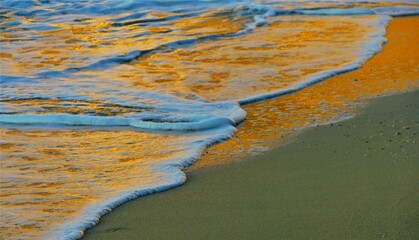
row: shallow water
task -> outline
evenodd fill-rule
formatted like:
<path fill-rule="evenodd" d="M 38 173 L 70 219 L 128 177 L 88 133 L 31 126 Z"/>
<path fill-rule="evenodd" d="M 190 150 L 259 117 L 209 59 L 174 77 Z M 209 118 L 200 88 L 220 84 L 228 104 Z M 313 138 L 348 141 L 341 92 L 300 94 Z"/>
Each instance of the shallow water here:
<path fill-rule="evenodd" d="M 100 216 L 117 205 L 132 198 L 173 187 L 183 183 L 186 179 L 181 170 L 196 161 L 205 147 L 230 138 L 246 114 L 241 106 L 299 90 L 333 75 L 355 69 L 379 50 L 384 40 L 385 27 L 391 16 L 417 14 L 419 5 L 411 1 L 374 1 L 359 3 L 344 1 L 291 1 L 287 2 L 265 1 L 167 1 L 161 0 L 133 1 L 7 1 L 1 1 L 1 116 L 1 223 L 0 236 L 7 239 L 72 238 L 80 237 L 84 229 L 95 224 Z M 299 112 L 299 108 L 290 107 L 290 111 Z"/>

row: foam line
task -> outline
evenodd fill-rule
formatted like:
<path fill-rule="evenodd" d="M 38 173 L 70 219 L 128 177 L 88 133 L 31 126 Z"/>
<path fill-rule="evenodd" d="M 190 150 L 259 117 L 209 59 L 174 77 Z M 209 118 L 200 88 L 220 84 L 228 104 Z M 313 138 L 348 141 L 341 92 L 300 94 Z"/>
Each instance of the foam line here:
<path fill-rule="evenodd" d="M 360 15 L 386 15 L 395 17 L 398 16 L 404 16 L 419 15 L 419 8 L 415 7 L 392 6 L 390 7 L 383 7 L 367 9 L 365 8 L 351 8 L 345 9 L 335 8 L 313 9 L 299 9 L 283 10 L 279 10 L 276 12 L 276 16 L 283 15 L 305 15 L 328 16 L 337 16 Z"/>
<path fill-rule="evenodd" d="M 140 197 L 168 190 L 180 186 L 186 182 L 186 176 L 183 170 L 197 161 L 202 152 L 202 150 L 214 144 L 225 140 L 231 137 L 237 129 L 230 126 L 224 127 L 212 130 L 205 135 L 210 136 L 205 139 L 198 140 L 193 143 L 194 149 L 189 152 L 188 157 L 172 159 L 167 162 L 153 165 L 152 168 L 157 172 L 162 173 L 165 177 L 163 183 L 157 183 L 151 186 L 135 189 L 128 190 L 121 193 L 117 193 L 115 196 L 104 201 L 87 206 L 79 216 L 71 221 L 66 223 L 60 228 L 46 236 L 45 239 L 78 239 L 83 236 L 85 230 L 94 226 L 98 223 L 100 217 L 111 211 L 111 210 L 124 203 Z"/>
<path fill-rule="evenodd" d="M 101 60 L 95 63 L 88 66 L 77 69 L 78 71 L 89 70 L 100 70 L 107 69 L 114 66 L 121 64 L 128 63 L 140 57 L 141 53 L 139 50 L 134 50 L 123 56 L 117 56 L 106 59 Z M 72 71 L 72 67 L 71 69 L 67 70 L 68 71 Z"/>
<path fill-rule="evenodd" d="M 300 10 L 296 10 L 295 12 L 296 14 L 309 15 L 371 15 L 376 13 L 372 10 L 368 9 L 353 8 L 355 9 L 314 9 Z"/>
<path fill-rule="evenodd" d="M 115 208 L 127 202 L 137 198 L 159 192 L 165 191 L 182 185 L 187 180 L 185 175 L 178 167 L 171 171 L 166 170 L 166 183 L 164 184 L 152 186 L 147 188 L 143 188 L 135 190 L 125 191 L 119 195 L 97 204 L 86 207 L 81 216 L 70 223 L 66 224 L 61 228 L 43 238 L 48 240 L 63 239 L 80 239 L 84 234 L 85 230 L 91 228 L 96 225 L 101 217 Z M 156 169 L 156 171 L 163 171 L 163 165 L 160 169 Z"/>
<path fill-rule="evenodd" d="M 376 14 L 380 14 L 394 16 L 394 17 L 399 16 L 411 16 L 418 15 L 419 13 L 419 8 L 413 7 L 381 7 L 379 8 L 375 8 L 374 11 Z"/>
<path fill-rule="evenodd" d="M 235 121 L 229 118 L 209 115 L 203 116 L 189 116 L 186 122 L 164 122 L 164 119 L 160 120 L 158 119 L 154 122 L 149 120 L 145 121 L 137 120 L 128 118 L 116 117 L 86 116 L 67 114 L 0 114 L 0 122 L 4 123 L 19 124 L 50 124 L 92 126 L 128 126 L 142 129 L 163 130 L 188 131 L 196 131 L 210 129 L 228 125 L 232 126 L 235 125 Z"/>
<path fill-rule="evenodd" d="M 246 24 L 245 28 L 237 32 L 234 36 L 238 36 L 252 32 L 255 28 L 267 25 L 268 23 L 267 19 L 266 18 L 277 15 L 276 10 L 265 5 L 258 5 L 254 4 L 249 7 L 249 11 L 252 13 L 256 13 L 253 18 L 253 22 Z"/>

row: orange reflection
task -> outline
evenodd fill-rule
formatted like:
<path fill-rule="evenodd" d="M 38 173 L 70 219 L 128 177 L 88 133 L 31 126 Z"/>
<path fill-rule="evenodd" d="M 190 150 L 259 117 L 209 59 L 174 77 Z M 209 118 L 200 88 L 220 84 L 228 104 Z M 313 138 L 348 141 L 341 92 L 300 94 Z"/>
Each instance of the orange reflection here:
<path fill-rule="evenodd" d="M 13 130 L 0 128 L 1 140 L 1 183 L 0 201 L 2 212 L 2 228 L 0 228 L 0 235 L 5 239 L 20 238 L 41 239 L 44 234 L 61 225 L 66 221 L 76 218 L 89 203 L 99 202 L 108 197 L 117 195 L 121 191 L 142 187 L 155 186 L 161 183 L 165 177 L 163 173 L 157 173 L 152 169 L 152 164 L 176 158 L 180 158 L 185 155 L 186 145 L 181 143 L 189 138 L 195 139 L 191 136 L 165 135 L 139 132 L 130 130 L 90 130 L 84 131 L 78 130 Z M 32 228 L 37 231 L 26 231 Z M 13 218 L 17 214 L 20 218 Z M 164 145 L 164 148 L 157 147 Z"/>
<path fill-rule="evenodd" d="M 25 108 L 29 108 L 31 112 L 54 113 L 65 113 L 77 115 L 80 114 L 92 114 L 100 116 L 114 116 L 127 113 L 140 112 L 144 110 L 137 108 L 133 108 L 117 105 L 111 103 L 103 102 L 72 100 L 48 99 L 25 99 L 23 100 L 15 100 L 7 101 L 8 104 L 12 106 L 16 106 L 16 108 L 22 110 Z"/>
<path fill-rule="evenodd" d="M 12 54 L 0 53 L 0 58 L 12 58 Z"/>
<path fill-rule="evenodd" d="M 214 34 L 221 34 L 234 33 L 240 31 L 244 22 L 242 20 L 226 18 L 226 13 L 224 17 L 222 17 L 215 11 L 209 11 L 200 17 L 189 18 L 185 18 L 175 23 L 173 26 L 181 28 L 185 34 L 209 33 Z"/>
<path fill-rule="evenodd" d="M 164 89 L 170 92 L 181 93 L 193 93 L 211 101 L 238 99 L 250 96 L 288 88 L 311 74 L 323 71 L 349 63 L 358 58 L 357 53 L 362 50 L 361 45 L 368 40 L 368 35 L 377 29 L 365 23 L 376 20 L 377 16 L 361 16 L 356 18 L 347 16 L 326 18 L 317 16 L 308 17 L 300 16 L 279 16 L 272 18 L 272 23 L 251 33 L 238 37 L 229 37 L 200 42 L 194 46 L 179 49 L 172 52 L 157 52 L 150 56 L 145 56 L 133 62 L 134 68 L 126 69 L 123 75 L 114 71 L 109 71 L 105 74 L 115 79 L 127 80 L 127 76 L 136 87 Z M 241 25 L 222 18 L 209 17 L 211 18 L 192 18 L 179 21 L 174 25 L 181 25 L 186 33 L 192 32 L 197 33 L 210 30 L 216 33 L 235 32 Z M 226 23 L 234 28 L 223 28 Z M 222 30 L 217 30 L 222 26 Z"/>
<path fill-rule="evenodd" d="M 31 75 L 43 70 L 62 70 L 72 67 L 84 67 L 94 62 L 87 62 L 91 59 L 97 61 L 112 56 L 122 55 L 135 50 L 148 50 L 170 42 L 183 39 L 187 33 L 194 37 L 198 37 L 216 33 L 233 33 L 239 30 L 243 23 L 243 20 L 232 21 L 228 14 L 214 16 L 217 12 L 213 11 L 201 16 L 190 17 L 167 23 L 163 26 L 145 25 L 140 23 L 136 24 L 131 24 L 120 23 L 114 24 L 103 17 L 66 24 L 50 24 L 58 29 L 41 31 L 34 30 L 34 40 L 18 40 L 22 43 L 12 49 L 5 49 L 0 55 L 0 59 L 8 58 L 12 61 L 2 61 L 2 67 L 6 72 L 1 73 L 8 75 L 20 75 L 24 73 Z M 27 37 L 8 33 L 3 33 L 2 42 L 5 46 L 12 45 L 15 40 Z M 150 13 L 148 17 L 157 18 L 179 15 L 179 14 Z"/>
<path fill-rule="evenodd" d="M 419 88 L 418 64 L 419 60 L 419 48 L 417 42 L 419 38 L 419 32 L 411 29 L 419 29 L 419 17 L 394 18 L 387 28 L 387 36 L 388 41 L 381 52 L 365 63 L 362 68 L 345 74 L 339 75 L 295 93 L 266 101 L 245 106 L 244 108 L 248 114 L 247 120 L 240 126 L 239 130 L 232 139 L 214 146 L 207 150 L 200 161 L 192 167 L 196 168 L 214 164 L 227 163 L 241 158 L 287 142 L 289 137 L 308 126 L 323 124 L 343 116 L 353 114 L 357 107 L 364 104 L 367 99 L 378 96 L 391 94 Z"/>

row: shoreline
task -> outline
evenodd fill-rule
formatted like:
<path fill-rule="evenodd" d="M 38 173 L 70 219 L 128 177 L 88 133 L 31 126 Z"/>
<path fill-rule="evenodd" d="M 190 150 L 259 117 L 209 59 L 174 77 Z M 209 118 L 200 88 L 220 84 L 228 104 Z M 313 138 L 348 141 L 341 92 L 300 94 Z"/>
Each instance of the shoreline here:
<path fill-rule="evenodd" d="M 98 225 L 87 231 L 85 239 L 279 239 L 416 239 L 419 235 L 417 227 L 419 209 L 416 204 L 419 200 L 416 184 L 419 180 L 419 166 L 417 146 L 419 126 L 418 119 L 419 106 L 416 101 L 419 97 L 419 91 L 377 99 L 357 116 L 344 122 L 317 127 L 298 136 L 296 141 L 255 157 L 250 157 L 240 162 L 232 164 L 198 169 L 188 173 L 188 181 L 183 187 L 138 199 L 124 204 L 102 218 Z"/>
<path fill-rule="evenodd" d="M 189 177 L 188 182 L 186 185 L 179 189 L 171 190 L 170 192 L 160 193 L 156 196 L 152 195 L 152 196 L 142 198 L 126 204 L 116 209 L 115 208 L 115 213 L 109 214 L 104 216 L 99 223 L 97 227 L 95 227 L 91 230 L 88 230 L 86 238 L 91 237 L 94 239 L 99 237 L 92 237 L 92 232 L 98 232 L 103 234 L 99 236 L 101 239 L 105 237 L 104 232 L 105 232 L 107 236 L 113 236 L 113 238 L 117 237 L 120 238 L 124 238 L 129 236 L 134 237 L 139 237 L 136 235 L 141 233 L 139 232 L 135 233 L 135 235 L 129 235 L 130 230 L 129 232 L 128 230 L 132 228 L 134 226 L 136 226 L 137 220 L 132 219 L 131 222 L 132 227 L 121 227 L 123 228 L 115 227 L 117 228 L 111 227 L 103 227 L 104 224 L 106 224 L 108 218 L 113 218 L 117 219 L 116 225 L 120 225 L 121 221 L 123 221 L 122 219 L 128 216 L 129 215 L 130 219 L 134 215 L 132 209 L 138 209 L 139 213 L 141 212 L 141 206 L 144 207 L 144 204 L 150 204 L 147 206 L 152 206 L 153 204 L 157 204 L 157 207 L 153 207 L 153 208 L 157 208 L 156 211 L 160 210 L 160 212 L 158 213 L 152 213 L 157 215 L 153 216 L 155 215 L 150 215 L 148 216 L 143 219 L 152 218 L 163 217 L 163 219 L 165 214 L 164 210 L 160 209 L 159 205 L 158 204 L 160 203 L 155 203 L 152 201 L 166 202 L 167 205 L 167 201 L 173 202 L 171 201 L 176 202 L 173 200 L 178 200 L 176 197 L 177 192 L 180 191 L 188 191 L 189 187 L 185 189 L 187 190 L 183 190 L 186 186 L 190 186 L 192 184 L 201 184 L 203 185 L 197 188 L 201 188 L 204 190 L 208 185 L 211 181 L 211 176 L 217 176 L 217 172 L 223 170 L 220 174 L 224 173 L 224 175 L 229 174 L 228 170 L 229 171 L 233 171 L 229 173 L 231 174 L 235 171 L 234 169 L 242 168 L 245 172 L 246 171 L 250 170 L 247 168 L 252 168 L 250 163 L 253 159 L 249 159 L 245 161 L 243 161 L 243 164 L 247 164 L 247 167 L 243 167 L 241 162 L 234 164 L 226 165 L 228 166 L 223 166 L 218 169 L 215 169 L 218 167 L 211 167 L 199 169 L 192 172 L 188 173 Z M 267 155 L 271 154 L 276 151 L 284 151 L 290 147 L 291 146 L 298 145 L 298 142 L 299 143 L 297 139 L 297 142 L 293 142 L 288 145 L 280 147 L 269 152 L 256 157 L 253 157 L 259 159 L 256 161 L 262 161 L 259 158 L 262 158 Z M 194 199 L 201 198 L 203 198 L 199 200 L 202 200 L 201 204 L 206 202 L 205 201 L 205 197 L 201 196 L 190 196 L 196 194 L 196 192 L 194 193 L 183 193 L 186 195 L 185 198 L 188 196 Z M 126 215 L 120 219 L 115 215 L 118 214 L 122 211 L 126 211 L 125 212 Z M 182 204 L 186 206 L 188 201 L 187 199 L 183 199 L 184 202 L 179 201 L 178 204 L 183 208 Z M 297 137 L 298 140 L 302 135 L 303 136 L 310 135 L 310 133 L 316 130 L 310 130 L 306 133 L 303 133 L 303 134 Z M 157 227 L 159 226 L 155 226 L 153 230 L 156 234 L 160 234 L 158 232 L 162 230 Z M 266 188 L 263 183 L 263 177 L 260 178 L 261 182 L 259 182 L 260 186 L 262 186 Z M 195 209 L 192 213 L 189 209 L 189 214 L 194 215 L 196 210 L 196 213 L 200 209 Z M 125 221 L 123 225 L 120 226 L 129 226 L 130 222 Z M 200 234 L 205 234 L 200 236 L 202 236 L 207 237 L 204 230 L 204 232 L 202 232 L 202 228 Z M 320 130 L 324 128 L 327 129 L 328 125 L 324 127 L 319 127 Z M 202 193 L 202 190 L 200 191 L 196 189 L 194 190 L 199 192 L 197 193 Z M 254 206 L 253 205 L 254 209 L 258 209 L 258 206 Z M 257 164 L 260 162 L 253 162 L 253 165 Z M 326 80 L 325 83 L 320 83 L 323 84 L 327 84 L 328 80 Z M 112 235 L 115 231 L 118 235 Z M 229 182 L 223 182 L 220 184 L 225 184 Z M 163 200 L 163 198 L 167 198 L 170 200 Z M 175 205 L 174 207 L 176 211 L 176 206 L 180 206 L 178 205 Z M 170 212 L 170 209 L 166 209 L 166 211 Z M 211 210 L 216 212 L 216 209 L 211 209 Z M 152 223 L 151 225 L 150 223 L 148 227 L 152 227 Z M 256 231 L 260 231 L 254 228 L 252 229 Z M 228 169 L 226 170 L 222 169 L 225 167 Z M 183 227 L 186 227 L 189 229 L 189 225 Z M 119 235 L 122 234 L 127 234 L 128 231 L 128 235 Z M 201 165 L 199 161 L 198 163 L 198 168 L 200 164 Z M 204 179 L 204 183 L 202 183 L 202 179 Z M 245 188 L 244 184 L 241 188 Z M 310 149 L 315 147 L 310 146 Z M 212 171 L 211 175 L 207 172 L 211 172 Z M 217 197 L 221 197 L 222 194 L 221 194 Z M 267 199 L 269 199 L 269 196 L 266 196 Z M 148 212 L 149 211 L 153 212 L 149 208 Z M 159 222 L 154 222 L 155 225 Z M 236 164 L 240 164 L 236 166 L 234 166 Z M 236 170 L 240 172 L 242 171 L 240 170 Z M 205 179 L 207 179 L 207 182 L 205 182 Z M 147 200 L 149 199 L 155 199 L 153 200 Z M 235 219 L 229 219 L 232 221 Z M 146 238 L 149 235 L 145 235 Z M 132 205 L 131 208 L 128 206 Z M 344 74 L 342 75 L 346 75 L 348 74 Z M 175 220 L 177 219 L 173 219 L 171 220 Z M 172 223 L 168 223 L 169 225 Z M 286 187 L 283 188 L 287 189 Z M 173 218 L 173 215 L 169 215 L 172 216 Z M 351 121 L 353 120 L 348 120 Z M 295 164 L 297 163 L 292 163 Z M 221 209 L 222 211 L 222 206 Z M 268 237 L 270 236 L 265 236 Z"/>
<path fill-rule="evenodd" d="M 233 137 L 227 141 L 215 145 L 205 151 L 198 162 L 190 168 L 195 169 L 202 167 L 235 162 L 250 155 L 260 154 L 267 150 L 292 142 L 295 136 L 314 126 L 343 120 L 355 115 L 369 100 L 380 97 L 408 91 L 412 89 L 419 89 L 418 73 L 411 70 L 417 68 L 419 57 L 417 48 L 411 48 L 416 45 L 419 34 L 410 30 L 419 27 L 419 16 L 411 17 L 393 18 L 386 29 L 386 35 L 387 41 L 380 52 L 367 61 L 362 67 L 356 70 L 335 76 L 291 94 L 243 106 L 247 114 L 246 120 L 242 123 Z"/>

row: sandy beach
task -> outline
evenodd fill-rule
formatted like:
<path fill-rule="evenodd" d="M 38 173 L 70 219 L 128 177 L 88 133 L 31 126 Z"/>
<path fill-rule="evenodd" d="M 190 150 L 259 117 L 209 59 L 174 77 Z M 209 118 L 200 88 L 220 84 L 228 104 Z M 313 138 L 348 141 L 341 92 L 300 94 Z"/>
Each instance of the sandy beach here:
<path fill-rule="evenodd" d="M 352 118 L 342 122 L 314 127 L 298 136 L 290 143 L 256 156 L 237 155 L 237 148 L 229 148 L 229 144 L 237 144 L 234 139 L 218 145 L 210 149 L 198 166 L 188 172 L 188 182 L 182 187 L 129 202 L 119 207 L 102 218 L 98 225 L 88 231 L 83 239 L 418 239 L 419 235 L 419 199 L 418 184 L 419 180 L 418 141 L 419 119 L 418 90 L 388 97 L 378 98 L 369 103 Z M 308 88 L 299 94 L 312 93 L 314 88 L 322 88 L 347 81 L 356 85 L 342 85 L 355 90 L 343 96 L 354 102 L 358 101 L 357 92 L 366 98 L 417 89 L 418 77 L 413 67 L 417 68 L 417 45 L 411 45 L 417 41 L 418 32 L 413 30 L 419 20 L 416 16 L 393 19 L 387 30 L 388 41 L 383 50 L 359 70 L 338 76 Z M 228 164 L 220 165 L 210 163 L 212 159 L 225 157 L 228 151 Z M 356 89 L 361 80 L 366 83 L 373 77 L 365 89 Z M 241 128 L 252 128 L 251 120 Z M 246 110 L 252 118 L 252 104 Z M 237 139 L 245 139 L 239 130 Z M 364 105 L 366 101 L 360 101 L 355 107 Z M 283 98 L 293 98 L 294 94 Z"/>

